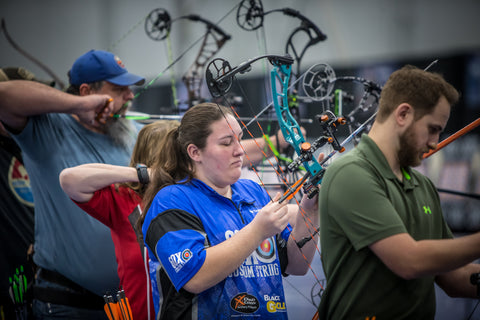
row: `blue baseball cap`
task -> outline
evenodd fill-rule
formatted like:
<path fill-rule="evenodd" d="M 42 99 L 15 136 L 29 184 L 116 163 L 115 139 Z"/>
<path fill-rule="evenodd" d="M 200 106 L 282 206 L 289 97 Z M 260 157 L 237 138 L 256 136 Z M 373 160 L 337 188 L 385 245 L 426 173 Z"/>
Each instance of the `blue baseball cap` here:
<path fill-rule="evenodd" d="M 70 71 L 70 83 L 73 85 L 80 85 L 83 83 L 91 83 L 101 81 L 107 81 L 113 84 L 121 86 L 141 85 L 145 82 L 145 78 L 133 74 L 128 72 L 120 58 L 112 53 L 100 50 L 91 50 L 78 58 L 74 63 Z"/>

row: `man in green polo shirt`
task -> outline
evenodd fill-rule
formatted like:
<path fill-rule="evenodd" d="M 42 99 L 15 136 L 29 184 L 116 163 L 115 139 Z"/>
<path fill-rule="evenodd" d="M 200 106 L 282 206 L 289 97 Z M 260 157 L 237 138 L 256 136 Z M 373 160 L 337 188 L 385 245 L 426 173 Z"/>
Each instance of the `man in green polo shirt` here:
<path fill-rule="evenodd" d="M 319 200 L 322 261 L 328 283 L 319 308 L 319 318 L 323 320 L 358 319 L 435 319 L 435 282 L 450 296 L 476 297 L 476 287 L 470 283 L 470 274 L 480 272 L 480 265 L 470 263 L 480 257 L 480 233 L 455 239 L 444 220 L 438 194 L 434 185 L 429 179 L 411 168 L 420 165 L 424 154 L 435 147 L 449 117 L 451 106 L 458 101 L 458 92 L 439 75 L 410 66 L 406 66 L 392 74 L 382 90 L 377 117 L 368 135 L 363 135 L 358 146 L 329 166 L 323 179 Z"/>

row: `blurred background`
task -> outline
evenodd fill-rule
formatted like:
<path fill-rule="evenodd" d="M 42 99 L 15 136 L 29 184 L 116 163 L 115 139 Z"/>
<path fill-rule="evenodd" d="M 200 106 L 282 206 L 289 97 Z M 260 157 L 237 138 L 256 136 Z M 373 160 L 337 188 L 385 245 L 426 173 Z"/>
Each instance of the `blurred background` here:
<path fill-rule="evenodd" d="M 264 54 L 291 55 L 295 61 L 292 67 L 293 74 L 290 100 L 298 119 L 306 129 L 308 139 L 312 140 L 322 132 L 314 116 L 338 106 L 333 89 L 344 95 L 342 115 L 353 115 L 351 125 L 340 129 L 338 135 L 340 142 L 375 111 L 375 94 L 392 72 L 408 63 L 440 73 L 461 92 L 461 100 L 452 112 L 450 120 L 441 140 L 462 128 L 480 116 L 480 0 L 366 0 L 362 1 L 332 0 L 272 0 L 254 1 L 212 0 L 138 1 L 118 0 L 0 0 L 0 17 L 2 21 L 0 40 L 0 67 L 21 66 L 33 72 L 40 79 L 55 80 L 57 88 L 68 85 L 67 73 L 76 58 L 91 49 L 101 49 L 111 51 L 120 57 L 129 71 L 147 77 L 145 87 L 137 88 L 132 110 L 153 115 L 180 115 L 191 105 L 199 101 L 213 101 L 205 82 L 205 73 L 213 59 L 225 59 L 232 68 L 245 61 Z M 446 218 L 453 231 L 459 236 L 480 230 L 480 132 L 477 128 L 427 159 L 419 169 L 433 180 L 439 188 Z M 234 105 L 240 116 L 248 118 L 262 110 L 272 101 L 269 76 L 272 65 L 261 59 L 246 73 L 238 74 L 226 99 L 219 103 Z M 291 319 L 312 319 L 320 298 L 320 286 L 325 284 L 318 254 L 308 275 L 304 277 L 289 277 L 285 279 L 288 311 Z M 451 299 L 438 291 L 437 319 L 466 319 L 474 309 L 477 300 Z M 329 88 L 319 101 L 312 98 L 304 88 L 305 72 L 311 70 L 325 78 L 336 79 L 334 88 Z M 277 129 L 271 109 L 261 115 L 269 119 L 262 122 L 272 132 Z M 273 174 L 262 173 L 269 177 L 265 181 L 274 185 L 277 181 Z M 480 311 L 476 310 L 471 319 L 480 319 Z M 249 169 L 244 176 L 257 179 Z M 257 129 L 251 129 L 254 136 L 262 135 Z M 369 101 L 361 105 L 367 91 Z M 347 150 L 355 145 L 353 141 L 346 145 Z"/>

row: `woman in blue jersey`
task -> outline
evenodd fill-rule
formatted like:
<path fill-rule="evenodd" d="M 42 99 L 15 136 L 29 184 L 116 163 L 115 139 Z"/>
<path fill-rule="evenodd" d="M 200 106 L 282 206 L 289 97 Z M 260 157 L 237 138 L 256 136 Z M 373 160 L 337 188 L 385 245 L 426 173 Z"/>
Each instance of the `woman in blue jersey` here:
<path fill-rule="evenodd" d="M 300 249 L 294 240 L 309 237 L 318 224 L 317 199 L 302 198 L 302 212 L 313 226 L 308 227 L 297 206 L 278 202 L 280 194 L 271 199 L 265 190 L 254 181 L 240 179 L 244 153 L 240 142 L 242 130 L 229 109 L 209 103 L 203 103 L 188 110 L 183 117 L 179 127 L 168 134 L 166 144 L 154 170 L 154 175 L 144 197 L 146 212 L 142 229 L 145 243 L 151 256 L 150 266 L 155 308 L 157 319 L 288 319 L 282 282 L 282 274 L 305 275 L 315 252 L 315 241 L 310 241 Z"/>

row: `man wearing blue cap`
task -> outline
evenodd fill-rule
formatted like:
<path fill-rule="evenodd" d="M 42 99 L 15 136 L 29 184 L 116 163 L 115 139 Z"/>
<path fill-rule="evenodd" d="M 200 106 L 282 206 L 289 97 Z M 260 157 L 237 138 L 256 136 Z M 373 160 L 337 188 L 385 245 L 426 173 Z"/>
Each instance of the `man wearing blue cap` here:
<path fill-rule="evenodd" d="M 107 291 L 116 292 L 119 283 L 112 239 L 108 228 L 79 209 L 61 189 L 58 179 L 59 173 L 65 168 L 87 163 L 105 163 L 127 166 L 138 129 L 130 120 L 109 117 L 113 113 L 124 113 L 133 96 L 129 86 L 143 84 L 146 79 L 128 72 L 119 58 L 113 54 L 105 51 L 91 50 L 77 59 L 69 72 L 70 86 L 65 93 L 42 84 L 29 81 L 9 81 L 0 83 L 0 119 L 22 150 L 26 169 L 29 173 L 35 204 L 35 248 L 34 261 L 38 267 L 34 293 L 34 313 L 36 318 L 49 319 L 106 319 L 102 295 Z"/>

